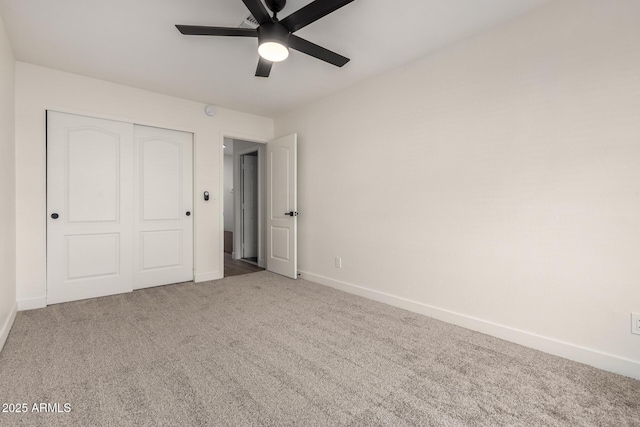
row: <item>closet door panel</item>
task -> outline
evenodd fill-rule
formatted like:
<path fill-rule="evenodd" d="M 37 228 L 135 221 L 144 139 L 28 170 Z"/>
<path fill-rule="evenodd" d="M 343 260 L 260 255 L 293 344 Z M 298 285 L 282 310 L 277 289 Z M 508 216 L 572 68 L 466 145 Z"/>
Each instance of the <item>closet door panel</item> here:
<path fill-rule="evenodd" d="M 131 291 L 133 282 L 133 124 L 55 112 L 47 112 L 47 304 L 83 299 Z"/>
<path fill-rule="evenodd" d="M 178 131 L 135 125 L 134 130 L 135 182 L 134 191 L 135 206 L 134 237 L 134 289 L 193 280 L 193 223 L 192 134 Z"/>

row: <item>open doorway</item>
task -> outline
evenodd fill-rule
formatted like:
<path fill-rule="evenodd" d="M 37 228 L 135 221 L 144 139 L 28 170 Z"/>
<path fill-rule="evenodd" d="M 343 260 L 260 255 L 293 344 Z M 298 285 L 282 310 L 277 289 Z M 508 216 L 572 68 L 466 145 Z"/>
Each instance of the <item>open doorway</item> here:
<path fill-rule="evenodd" d="M 264 206 L 264 148 L 264 144 L 229 138 L 224 138 L 224 273 L 225 277 L 251 273 L 264 270 Z"/>

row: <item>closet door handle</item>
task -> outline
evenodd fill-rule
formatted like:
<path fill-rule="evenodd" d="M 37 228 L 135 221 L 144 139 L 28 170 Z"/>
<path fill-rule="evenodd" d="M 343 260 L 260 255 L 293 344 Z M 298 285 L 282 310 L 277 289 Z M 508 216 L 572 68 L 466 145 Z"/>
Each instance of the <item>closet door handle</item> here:
<path fill-rule="evenodd" d="M 191 214 L 190 210 L 189 212 L 188 210 L 186 213 L 186 216 L 190 216 Z"/>
<path fill-rule="evenodd" d="M 52 219 L 57 219 L 59 218 L 59 214 L 57 213 L 52 213 L 51 216 Z"/>

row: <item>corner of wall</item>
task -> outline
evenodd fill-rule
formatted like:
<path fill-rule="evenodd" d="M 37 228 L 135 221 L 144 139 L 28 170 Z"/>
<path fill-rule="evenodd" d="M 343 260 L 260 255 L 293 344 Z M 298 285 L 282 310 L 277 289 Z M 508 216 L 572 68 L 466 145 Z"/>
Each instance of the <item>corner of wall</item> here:
<path fill-rule="evenodd" d="M 42 297 L 42 298 L 20 299 L 17 300 L 17 311 L 23 311 L 42 308 L 46 307 L 47 304 L 46 297 Z"/>
<path fill-rule="evenodd" d="M 221 271 L 212 271 L 214 272 L 195 274 L 194 277 L 194 283 L 199 283 L 207 281 L 218 280 L 223 278 L 223 275 L 219 272 Z"/>
<path fill-rule="evenodd" d="M 12 326 L 16 316 L 17 310 L 17 303 L 14 302 L 12 309 L 9 311 L 8 315 L 2 324 L 0 328 L 0 351 L 2 350 L 7 339 Z"/>
<path fill-rule="evenodd" d="M 15 318 L 17 309 L 16 296 L 16 265 L 15 261 L 16 245 L 16 237 L 15 226 L 16 220 L 15 161 L 15 61 L 12 47 L 5 29 L 4 22 L 0 15 L 0 213 L 3 219 L 0 229 L 0 270 L 2 274 L 0 281 L 0 349 L 3 347 Z"/>

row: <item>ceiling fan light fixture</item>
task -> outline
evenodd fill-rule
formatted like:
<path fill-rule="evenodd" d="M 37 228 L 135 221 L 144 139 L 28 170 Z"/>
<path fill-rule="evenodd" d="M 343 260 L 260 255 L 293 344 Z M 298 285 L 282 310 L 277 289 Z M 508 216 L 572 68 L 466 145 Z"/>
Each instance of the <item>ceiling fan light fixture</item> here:
<path fill-rule="evenodd" d="M 258 52 L 261 57 L 268 61 L 275 62 L 279 62 L 285 60 L 289 55 L 289 46 L 288 48 L 290 32 L 285 27 L 277 23 L 265 23 L 258 28 L 258 35 L 259 43 Z"/>
<path fill-rule="evenodd" d="M 284 45 L 280 43 L 272 41 L 268 41 L 261 44 L 258 48 L 258 52 L 261 57 L 269 61 L 274 62 L 280 62 L 286 59 L 289 55 L 289 49 Z"/>

